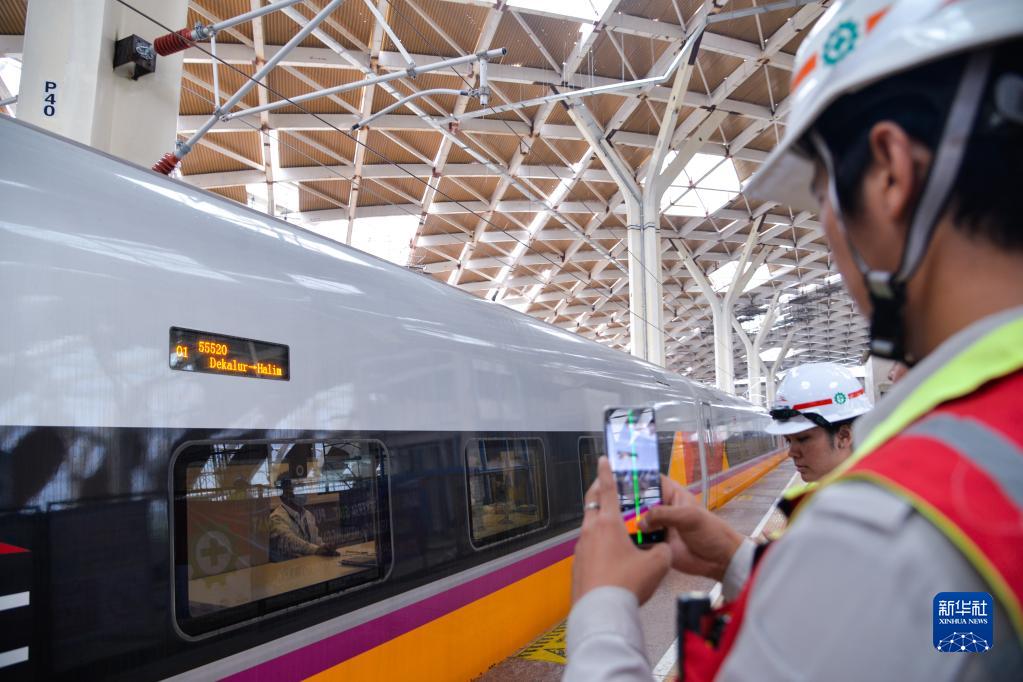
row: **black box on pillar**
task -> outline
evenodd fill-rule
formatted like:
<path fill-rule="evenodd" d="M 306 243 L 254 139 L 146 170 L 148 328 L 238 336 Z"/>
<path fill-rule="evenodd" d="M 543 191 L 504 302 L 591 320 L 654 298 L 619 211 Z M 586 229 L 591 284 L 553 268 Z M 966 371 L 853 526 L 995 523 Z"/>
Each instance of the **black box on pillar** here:
<path fill-rule="evenodd" d="M 136 81 L 142 76 L 155 72 L 156 66 L 156 54 L 151 43 L 136 35 L 132 35 L 116 40 L 114 54 L 114 71 Z"/>

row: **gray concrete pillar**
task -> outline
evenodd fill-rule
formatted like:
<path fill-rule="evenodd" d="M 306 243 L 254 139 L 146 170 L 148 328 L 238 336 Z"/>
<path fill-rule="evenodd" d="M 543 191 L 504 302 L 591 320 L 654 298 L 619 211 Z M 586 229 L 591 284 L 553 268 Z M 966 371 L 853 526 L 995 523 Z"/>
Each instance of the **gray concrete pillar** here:
<path fill-rule="evenodd" d="M 114 45 L 117 39 L 136 34 L 150 42 L 168 31 L 114 0 L 32 0 L 28 6 L 18 113 L 20 119 L 124 159 L 149 167 L 174 146 L 183 56 L 157 57 L 156 72 L 135 81 L 113 70 Z M 166 25 L 176 29 L 185 26 L 188 0 L 134 0 L 134 6 Z"/>

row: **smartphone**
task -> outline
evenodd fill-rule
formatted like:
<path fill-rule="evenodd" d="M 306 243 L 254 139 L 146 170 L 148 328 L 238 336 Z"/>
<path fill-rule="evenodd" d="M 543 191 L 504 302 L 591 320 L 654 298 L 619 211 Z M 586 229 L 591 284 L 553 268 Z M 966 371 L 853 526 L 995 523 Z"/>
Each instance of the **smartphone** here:
<path fill-rule="evenodd" d="M 638 522 L 648 510 L 662 502 L 655 416 L 652 406 L 631 408 L 611 408 L 605 411 L 605 433 L 606 451 L 616 483 L 620 507 L 628 532 L 636 545 L 642 547 L 664 540 L 664 531 L 644 532 L 639 529 Z"/>

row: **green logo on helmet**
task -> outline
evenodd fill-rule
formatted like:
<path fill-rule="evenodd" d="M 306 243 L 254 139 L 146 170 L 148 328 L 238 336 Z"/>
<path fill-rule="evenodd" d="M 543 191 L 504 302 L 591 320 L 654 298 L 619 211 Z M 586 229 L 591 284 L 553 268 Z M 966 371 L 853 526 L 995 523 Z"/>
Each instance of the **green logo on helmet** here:
<path fill-rule="evenodd" d="M 835 65 L 853 51 L 858 37 L 858 32 L 856 23 L 852 21 L 845 21 L 838 25 L 832 32 L 825 43 L 822 55 L 824 62 L 829 65 Z"/>
<path fill-rule="evenodd" d="M 845 394 L 841 392 L 837 392 L 834 397 L 834 403 L 841 405 L 843 404 L 848 400 Z"/>

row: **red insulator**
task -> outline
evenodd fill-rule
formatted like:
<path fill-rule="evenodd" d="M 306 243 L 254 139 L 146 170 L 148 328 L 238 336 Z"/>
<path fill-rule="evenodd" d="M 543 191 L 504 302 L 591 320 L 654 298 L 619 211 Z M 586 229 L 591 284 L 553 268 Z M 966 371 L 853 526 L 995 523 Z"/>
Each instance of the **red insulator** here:
<path fill-rule="evenodd" d="M 168 34 L 155 39 L 153 43 L 154 50 L 161 56 L 167 56 L 187 49 L 192 43 L 189 41 L 194 41 L 192 29 L 184 28 L 177 32 Z"/>
<path fill-rule="evenodd" d="M 152 170 L 164 175 L 169 175 L 177 165 L 179 160 L 172 152 L 169 152 L 164 154 L 158 162 L 152 166 Z"/>

